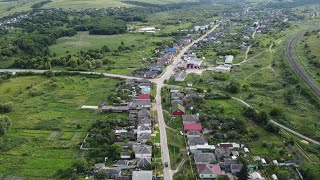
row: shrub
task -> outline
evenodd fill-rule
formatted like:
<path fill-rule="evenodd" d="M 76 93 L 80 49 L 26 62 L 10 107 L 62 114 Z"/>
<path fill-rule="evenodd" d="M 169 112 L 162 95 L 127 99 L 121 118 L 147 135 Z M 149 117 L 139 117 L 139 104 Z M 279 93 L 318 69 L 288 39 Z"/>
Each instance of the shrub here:
<path fill-rule="evenodd" d="M 9 103 L 1 104 L 0 105 L 0 113 L 8 113 L 12 111 L 13 109 L 12 103 L 10 101 Z"/>

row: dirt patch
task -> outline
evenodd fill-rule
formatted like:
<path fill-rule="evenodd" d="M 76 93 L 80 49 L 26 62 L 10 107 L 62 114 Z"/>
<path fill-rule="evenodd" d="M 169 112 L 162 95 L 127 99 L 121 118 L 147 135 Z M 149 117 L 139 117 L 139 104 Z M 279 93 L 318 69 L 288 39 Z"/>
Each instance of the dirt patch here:
<path fill-rule="evenodd" d="M 80 47 L 86 47 L 91 45 L 91 43 L 83 41 L 79 41 L 75 42 L 67 42 L 63 44 L 67 46 Z"/>

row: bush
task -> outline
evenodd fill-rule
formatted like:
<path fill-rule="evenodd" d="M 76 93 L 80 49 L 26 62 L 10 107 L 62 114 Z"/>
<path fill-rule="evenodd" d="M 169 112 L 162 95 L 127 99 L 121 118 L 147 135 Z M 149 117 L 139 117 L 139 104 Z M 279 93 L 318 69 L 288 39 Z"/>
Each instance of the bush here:
<path fill-rule="evenodd" d="M 226 90 L 231 93 L 236 93 L 240 92 L 240 83 L 235 81 L 230 81 L 230 83 L 226 85 Z"/>
<path fill-rule="evenodd" d="M 9 103 L 1 104 L 0 105 L 0 113 L 8 113 L 12 111 L 13 109 L 12 103 L 10 101 Z"/>

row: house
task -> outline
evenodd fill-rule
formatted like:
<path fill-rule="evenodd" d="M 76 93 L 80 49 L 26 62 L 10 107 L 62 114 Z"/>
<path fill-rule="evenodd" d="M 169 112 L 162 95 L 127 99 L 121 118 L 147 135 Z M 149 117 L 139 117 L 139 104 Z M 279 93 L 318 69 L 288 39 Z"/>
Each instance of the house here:
<path fill-rule="evenodd" d="M 219 175 L 223 174 L 222 173 L 221 168 L 220 170 L 220 165 L 218 164 L 200 164 L 196 166 L 198 167 L 197 168 L 199 176 L 202 179 L 216 179 L 218 176 Z"/>
<path fill-rule="evenodd" d="M 231 164 L 230 168 L 231 174 L 235 174 L 234 175 L 240 172 L 243 166 L 242 164 Z"/>
<path fill-rule="evenodd" d="M 151 158 L 149 157 L 145 157 L 143 158 L 138 158 L 137 161 L 137 166 L 140 168 L 148 168 L 146 167 L 150 166 L 151 162 Z"/>
<path fill-rule="evenodd" d="M 143 93 L 139 95 L 137 99 L 142 100 L 150 100 L 150 95 L 148 94 L 143 94 Z"/>
<path fill-rule="evenodd" d="M 271 175 L 272 180 L 278 180 L 277 176 L 274 174 Z"/>
<path fill-rule="evenodd" d="M 128 152 L 121 152 L 120 154 L 120 158 L 123 159 L 131 159 L 131 154 Z"/>
<path fill-rule="evenodd" d="M 225 158 L 230 157 L 231 152 L 229 148 L 216 148 L 215 151 L 216 158 L 220 160 L 221 159 Z"/>
<path fill-rule="evenodd" d="M 202 137 L 202 133 L 201 133 L 198 131 L 188 131 L 186 134 L 186 135 L 188 139 L 192 137 Z"/>
<path fill-rule="evenodd" d="M 104 169 L 106 170 L 102 172 L 106 173 L 107 177 L 111 179 L 114 179 L 120 176 L 121 172 L 122 171 L 116 168 L 111 168 L 107 169 Z"/>
<path fill-rule="evenodd" d="M 151 171 L 133 171 L 132 174 L 132 180 L 152 180 L 153 176 L 153 172 Z"/>
<path fill-rule="evenodd" d="M 190 124 L 186 124 L 182 125 L 184 126 L 184 132 L 187 133 L 189 131 L 197 131 L 202 132 L 202 127 L 201 123 L 192 123 Z"/>
<path fill-rule="evenodd" d="M 198 116 L 196 115 L 182 115 L 183 124 L 192 124 L 197 123 L 198 119 Z"/>
<path fill-rule="evenodd" d="M 244 150 L 245 153 L 249 153 L 249 149 L 245 147 Z"/>
<path fill-rule="evenodd" d="M 95 173 L 99 172 L 104 169 L 106 169 L 105 163 L 96 163 L 98 164 L 94 164 L 94 171 Z"/>
<path fill-rule="evenodd" d="M 181 100 L 184 96 L 184 94 L 179 92 L 172 92 L 171 95 L 171 99 L 176 100 Z"/>
<path fill-rule="evenodd" d="M 123 132 L 129 132 L 127 130 L 121 127 L 116 127 L 115 130 L 115 134 L 118 135 L 119 135 Z"/>
<path fill-rule="evenodd" d="M 135 135 L 134 132 L 130 131 L 131 132 L 121 132 L 120 135 L 121 138 L 124 138 L 132 140 L 135 139 Z"/>
<path fill-rule="evenodd" d="M 135 105 L 139 108 L 145 108 L 150 109 L 151 107 L 151 100 L 149 99 L 138 99 L 134 101 Z"/>
<path fill-rule="evenodd" d="M 174 47 L 173 48 L 169 48 L 168 51 L 172 53 L 177 53 L 178 52 L 178 48 Z"/>
<path fill-rule="evenodd" d="M 244 42 L 248 42 L 250 39 L 250 37 L 248 36 L 244 36 L 243 39 Z"/>
<path fill-rule="evenodd" d="M 120 177 L 116 177 L 115 180 L 130 180 L 132 179 L 128 176 L 118 176 Z"/>
<path fill-rule="evenodd" d="M 138 127 L 141 126 L 147 126 L 151 127 L 152 123 L 152 119 L 150 118 L 146 118 L 142 117 L 141 119 L 139 116 L 138 121 Z"/>
<path fill-rule="evenodd" d="M 226 56 L 225 57 L 225 64 L 230 65 L 232 65 L 234 57 L 233 55 L 228 55 Z"/>
<path fill-rule="evenodd" d="M 214 154 L 212 153 L 195 153 L 194 156 L 195 163 L 198 165 L 201 164 L 209 164 L 216 163 L 216 159 Z"/>
<path fill-rule="evenodd" d="M 141 134 L 147 134 L 145 133 L 151 134 L 152 132 L 152 128 L 150 126 L 146 126 L 142 125 L 143 126 L 139 126 L 137 130 L 137 136 L 141 136 Z"/>
<path fill-rule="evenodd" d="M 265 180 L 265 178 L 261 176 L 259 172 L 254 172 L 250 174 L 250 180 Z"/>
<path fill-rule="evenodd" d="M 199 150 L 210 150 L 208 151 L 213 150 L 215 149 L 215 146 L 213 145 L 209 145 L 207 141 L 201 136 L 199 137 L 192 137 L 188 138 L 188 142 L 187 142 L 191 153 L 194 153 L 198 151 Z"/>
<path fill-rule="evenodd" d="M 132 179 L 128 176 L 120 176 L 116 178 L 114 179 L 116 180 L 130 180 Z"/>
<path fill-rule="evenodd" d="M 144 134 L 140 134 L 137 138 L 137 143 L 143 143 L 143 144 L 147 142 L 149 140 L 151 140 L 151 134 L 149 133 L 142 133 Z"/>
<path fill-rule="evenodd" d="M 220 143 L 217 145 L 221 148 L 227 148 L 232 149 L 236 148 L 239 149 L 240 148 L 240 144 L 234 143 Z"/>
<path fill-rule="evenodd" d="M 231 70 L 231 66 L 227 65 L 220 65 L 216 67 L 215 68 L 215 72 L 219 72 L 224 73 L 232 71 Z"/>
<path fill-rule="evenodd" d="M 127 112 L 129 111 L 129 107 L 127 106 L 104 106 L 101 108 L 101 112 L 112 112 L 116 113 Z"/>
<path fill-rule="evenodd" d="M 180 71 L 178 72 L 174 75 L 174 78 L 177 83 L 178 82 L 183 82 L 185 80 L 187 73 L 184 71 Z"/>
<path fill-rule="evenodd" d="M 203 61 L 202 60 L 195 57 L 196 58 L 192 58 L 188 61 L 187 66 L 187 68 L 196 69 L 200 68 L 201 65 Z"/>
<path fill-rule="evenodd" d="M 263 158 L 261 158 L 261 162 L 263 165 L 267 164 L 266 160 Z"/>
<path fill-rule="evenodd" d="M 144 145 L 134 145 L 132 148 L 135 153 L 135 158 L 137 158 L 137 159 L 139 158 L 150 157 L 151 159 L 152 155 L 152 146 Z"/>
<path fill-rule="evenodd" d="M 220 161 L 222 161 L 220 164 L 221 168 L 225 169 L 226 170 L 230 170 L 231 164 L 238 164 L 238 160 L 229 158 L 224 158 L 221 160 L 220 158 Z"/>
<path fill-rule="evenodd" d="M 128 167 L 129 161 L 125 160 L 118 160 L 114 165 L 113 163 L 113 167 L 125 168 Z"/>
<path fill-rule="evenodd" d="M 277 160 L 273 160 L 273 162 L 272 160 L 273 164 L 278 165 L 279 164 Z"/>
<path fill-rule="evenodd" d="M 84 105 L 80 108 L 82 109 L 93 110 L 98 110 L 99 107 L 97 106 L 90 106 Z"/>
<path fill-rule="evenodd" d="M 175 116 L 180 116 L 185 114 L 185 110 L 184 106 L 183 106 L 180 104 L 174 104 L 172 108 L 172 115 Z"/>

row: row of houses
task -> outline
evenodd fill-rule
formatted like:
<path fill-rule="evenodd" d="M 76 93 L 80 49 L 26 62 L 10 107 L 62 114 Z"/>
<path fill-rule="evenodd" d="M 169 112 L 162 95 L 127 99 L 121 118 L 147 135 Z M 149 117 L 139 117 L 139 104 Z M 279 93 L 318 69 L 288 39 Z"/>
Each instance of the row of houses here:
<path fill-rule="evenodd" d="M 102 113 L 106 113 L 111 112 L 115 113 L 120 112 L 128 112 L 129 127 L 116 127 L 114 131 L 117 138 L 120 140 L 126 139 L 128 141 L 119 141 L 115 143 L 122 147 L 122 151 L 120 155 L 120 159 L 114 163 L 112 167 L 105 167 L 105 163 L 96 164 L 95 172 L 105 171 L 109 179 L 126 180 L 151 180 L 153 177 L 153 171 L 147 171 L 143 169 L 148 169 L 152 161 L 152 157 L 153 147 L 151 141 L 153 134 L 153 120 L 150 112 L 151 106 L 151 85 L 149 81 L 145 80 L 127 80 L 125 86 L 133 88 L 130 92 L 140 92 L 136 94 L 134 93 L 133 94 L 132 100 L 127 102 L 122 103 L 118 106 L 104 106 L 100 109 Z M 139 90 L 135 90 L 135 86 L 139 88 Z"/>
<path fill-rule="evenodd" d="M 214 145 L 207 142 L 206 136 L 210 131 L 203 126 L 199 119 L 199 114 L 187 114 L 186 110 L 191 108 L 183 105 L 185 100 L 192 98 L 201 96 L 201 94 L 191 94 L 185 95 L 177 90 L 173 89 L 171 92 L 172 112 L 172 116 L 176 117 L 181 116 L 182 120 L 183 128 L 183 135 L 185 136 L 188 148 L 188 154 L 193 157 L 197 170 L 199 179 L 215 179 L 221 175 L 227 175 L 230 179 L 234 179 L 241 170 L 243 165 L 238 159 L 240 152 L 247 155 L 249 154 L 249 150 L 244 144 L 232 142 L 232 143 L 229 142 L 221 143 Z M 258 172 L 253 172 L 248 179 L 253 179 L 260 175 Z"/>

